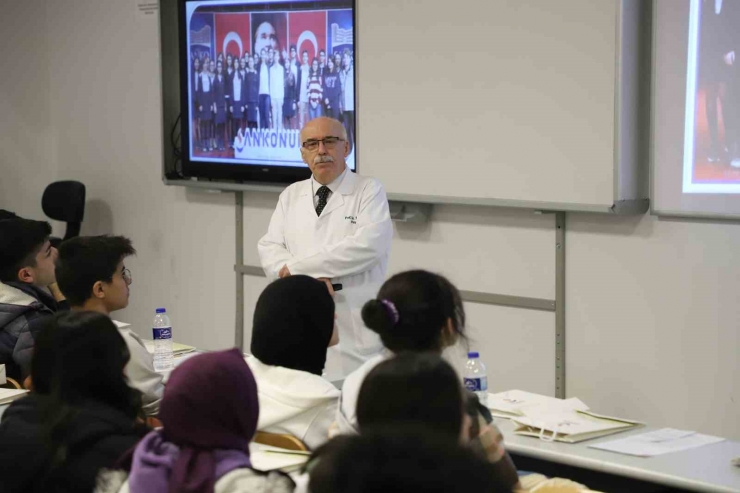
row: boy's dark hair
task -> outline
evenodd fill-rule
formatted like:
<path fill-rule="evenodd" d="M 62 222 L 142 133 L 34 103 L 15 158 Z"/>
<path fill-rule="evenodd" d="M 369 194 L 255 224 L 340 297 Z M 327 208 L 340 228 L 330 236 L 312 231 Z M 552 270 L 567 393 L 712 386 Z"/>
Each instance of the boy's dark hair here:
<path fill-rule="evenodd" d="M 311 462 L 309 490 L 313 493 L 370 493 L 423 492 L 456 493 L 481 492 L 498 493 L 511 492 L 490 464 L 468 449 L 455 444 L 451 445 L 447 439 L 436 434 L 434 429 L 403 426 L 405 427 L 387 427 L 365 430 L 358 436 L 345 435 L 339 436 L 318 449 Z"/>
<path fill-rule="evenodd" d="M 63 242 L 60 247 L 56 267 L 56 278 L 60 289 L 72 306 L 81 306 L 91 297 L 93 286 L 97 281 L 111 282 L 119 262 L 124 258 L 136 254 L 129 238 L 121 236 L 113 236 L 103 235 L 99 236 L 76 237 Z"/>
<path fill-rule="evenodd" d="M 441 356 L 431 353 L 408 353 L 400 354 L 379 364 L 366 376 L 361 387 L 357 401 L 357 420 L 361 434 L 368 428 L 392 425 L 401 426 L 419 424 L 433 429 L 442 437 L 446 437 L 451 445 L 458 443 L 463 423 L 464 403 L 463 390 L 456 371 Z"/>
<path fill-rule="evenodd" d="M 7 282 L 18 281 L 18 271 L 23 268 L 36 266 L 36 256 L 51 234 L 51 227 L 48 222 L 31 220 L 20 218 L 11 218 L 0 221 L 0 282 Z"/>

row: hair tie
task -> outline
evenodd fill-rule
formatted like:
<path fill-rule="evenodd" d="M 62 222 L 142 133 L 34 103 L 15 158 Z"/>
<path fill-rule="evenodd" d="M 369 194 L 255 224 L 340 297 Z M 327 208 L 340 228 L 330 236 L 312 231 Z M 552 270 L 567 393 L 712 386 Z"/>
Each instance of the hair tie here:
<path fill-rule="evenodd" d="M 393 325 L 396 325 L 398 323 L 400 318 L 399 313 L 395 305 L 392 301 L 386 299 L 382 299 L 378 301 L 380 301 L 384 306 L 391 316 L 393 320 Z"/>

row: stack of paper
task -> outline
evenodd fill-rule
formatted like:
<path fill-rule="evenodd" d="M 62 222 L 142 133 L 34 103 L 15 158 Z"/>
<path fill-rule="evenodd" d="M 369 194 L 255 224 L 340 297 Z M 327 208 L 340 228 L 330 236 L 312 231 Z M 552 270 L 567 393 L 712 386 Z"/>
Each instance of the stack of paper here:
<path fill-rule="evenodd" d="M 172 343 L 173 355 L 176 357 L 189 353 L 193 352 L 197 349 L 195 347 L 179 343 L 174 342 Z M 148 352 L 152 354 L 155 352 L 154 341 L 152 340 L 145 340 L 144 343 Z"/>
<path fill-rule="evenodd" d="M 289 450 L 262 444 L 250 443 L 250 461 L 255 469 L 263 471 L 279 470 L 286 473 L 298 470 L 309 460 L 311 453 L 309 452 Z"/>
<path fill-rule="evenodd" d="M 488 405 L 493 415 L 510 419 L 516 424 L 515 434 L 538 437 L 544 440 L 574 443 L 627 430 L 640 425 L 638 422 L 605 416 L 594 413 L 579 399 L 573 398 L 564 400 L 516 390 L 495 394 L 488 394 Z"/>
<path fill-rule="evenodd" d="M 4 405 L 8 404 L 17 399 L 25 395 L 29 391 L 22 389 L 10 389 L 0 388 L 0 405 Z"/>

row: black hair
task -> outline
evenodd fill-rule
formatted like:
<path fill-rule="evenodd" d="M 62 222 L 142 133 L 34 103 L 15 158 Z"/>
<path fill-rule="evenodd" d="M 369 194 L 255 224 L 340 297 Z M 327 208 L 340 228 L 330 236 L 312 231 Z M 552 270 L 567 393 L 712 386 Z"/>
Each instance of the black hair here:
<path fill-rule="evenodd" d="M 115 273 L 119 262 L 124 258 L 136 253 L 129 239 L 122 236 L 102 236 L 77 237 L 67 240 L 60 245 L 56 268 L 56 278 L 60 289 L 72 306 L 82 306 L 92 295 L 92 289 L 96 282 L 100 281 L 110 283 Z"/>
<path fill-rule="evenodd" d="M 11 282 L 18 281 L 18 271 L 25 267 L 36 267 L 36 256 L 51 234 L 51 227 L 48 222 L 31 220 L 16 217 L 0 221 L 0 282 Z"/>
<path fill-rule="evenodd" d="M 123 370 L 131 357 L 126 344 L 112 320 L 105 315 L 95 312 L 64 311 L 42 320 L 40 333 L 36 341 L 31 368 L 31 376 L 34 393 L 45 396 L 39 414 L 43 440 L 50 452 L 51 462 L 48 466 L 48 477 L 53 477 L 53 472 L 63 465 L 66 455 L 68 428 L 80 410 L 91 401 L 105 404 L 120 411 L 131 420 L 132 428 L 143 427 L 134 423 L 137 418 L 143 418 L 141 392 L 129 387 Z"/>
<path fill-rule="evenodd" d="M 141 412 L 141 394 L 128 386 L 123 370 L 131 357 L 128 348 L 116 326 L 108 316 L 95 312 L 63 311 L 42 321 L 42 327 L 36 342 L 31 368 L 32 381 L 35 392 L 50 396 L 59 403 L 74 405 L 92 399 L 108 404 L 120 410 L 133 419 Z"/>
<path fill-rule="evenodd" d="M 12 219 L 16 219 L 20 217 L 16 215 L 16 214 L 10 211 L 2 209 L 0 209 L 0 221 L 5 220 Z"/>
<path fill-rule="evenodd" d="M 385 347 L 393 352 L 410 351 L 433 351 L 440 352 L 451 342 L 443 337 L 449 320 L 452 322 L 452 329 L 456 338 L 467 340 L 465 333 L 465 314 L 461 297 L 456 287 L 443 276 L 422 270 L 411 270 L 394 275 L 383 284 L 376 299 L 368 301 L 362 309 L 362 319 L 367 327 L 379 334 Z"/>
<path fill-rule="evenodd" d="M 342 435 L 325 444 L 316 451 L 311 462 L 309 489 L 312 493 L 394 493 L 398 492 L 467 493 L 472 492 L 507 493 L 512 491 L 497 474 L 493 466 L 470 449 L 457 445 L 451 446 L 448 441 L 431 430 L 413 427 L 392 427 L 368 430 L 360 435 Z"/>
<path fill-rule="evenodd" d="M 322 50 L 319 50 L 319 54 L 324 53 L 326 56 L 326 51 L 324 49 L 320 49 Z"/>
<path fill-rule="evenodd" d="M 361 387 L 357 401 L 357 419 L 361 434 L 367 427 L 379 427 L 389 425 L 403 425 L 422 424 L 431 428 L 449 439 L 451 444 L 458 443 L 463 423 L 464 403 L 463 390 L 457 374 L 453 368 L 436 353 L 402 353 L 377 365 L 365 378 Z"/>
<path fill-rule="evenodd" d="M 265 364 L 309 372 L 320 376 L 325 366 L 328 345 L 332 337 L 334 326 L 335 303 L 325 283 L 304 275 L 293 275 L 276 281 L 266 287 L 258 299 L 254 313 L 251 345 L 250 350 L 255 357 Z"/>

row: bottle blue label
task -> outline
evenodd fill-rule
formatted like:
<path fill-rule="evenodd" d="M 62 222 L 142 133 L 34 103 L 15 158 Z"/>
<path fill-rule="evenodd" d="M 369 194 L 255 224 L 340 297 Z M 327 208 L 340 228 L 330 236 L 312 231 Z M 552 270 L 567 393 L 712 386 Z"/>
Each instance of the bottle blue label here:
<path fill-rule="evenodd" d="M 154 340 L 163 340 L 172 338 L 172 327 L 163 327 L 161 328 L 153 328 L 153 336 Z"/>
<path fill-rule="evenodd" d="M 464 378 L 464 385 L 467 390 L 474 392 L 487 391 L 487 378 Z"/>

